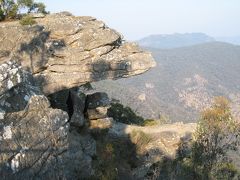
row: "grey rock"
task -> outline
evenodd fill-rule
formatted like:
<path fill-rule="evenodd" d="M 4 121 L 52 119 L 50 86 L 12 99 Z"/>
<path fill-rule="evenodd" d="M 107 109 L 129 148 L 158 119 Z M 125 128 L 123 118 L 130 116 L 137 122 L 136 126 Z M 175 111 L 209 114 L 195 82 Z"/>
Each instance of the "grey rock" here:
<path fill-rule="evenodd" d="M 86 97 L 75 88 L 90 82 L 106 79 L 116 79 L 140 74 L 155 66 L 155 62 L 150 53 L 141 50 L 135 43 L 123 43 L 123 37 L 116 31 L 107 27 L 103 22 L 91 17 L 77 17 L 65 12 L 44 16 L 36 15 L 37 26 L 21 26 L 18 21 L 0 23 L 0 122 L 0 176 L 4 179 L 67 179 L 90 178 L 94 173 L 92 161 L 96 154 L 96 143 L 85 126 L 85 121 L 84 113 L 88 113 L 91 118 L 96 119 L 94 123 L 90 122 L 90 130 L 98 128 L 104 129 L 112 127 L 112 119 L 106 118 L 106 110 L 110 103 L 108 96 L 104 93 L 95 93 Z M 49 95 L 50 103 L 45 95 Z"/>
<path fill-rule="evenodd" d="M 21 75 L 21 81 L 12 81 L 16 83 L 10 88 L 4 87 L 0 99 L 0 174 L 3 179 L 30 179 L 33 177 L 36 179 L 50 179 L 52 178 L 57 179 L 61 178 L 66 179 L 76 179 L 79 177 L 84 177 L 89 178 L 94 172 L 92 168 L 92 158 L 96 153 L 96 144 L 89 134 L 80 134 L 76 132 L 69 133 L 69 118 L 67 113 L 59 109 L 54 109 L 50 107 L 50 103 L 47 98 L 43 95 L 40 89 L 34 85 L 34 81 L 31 74 L 27 73 L 18 66 L 18 71 Z M 68 97 L 73 101 L 71 103 L 74 113 L 71 119 L 78 127 L 83 125 L 85 121 L 83 114 L 85 106 L 85 96 L 77 91 L 76 89 L 62 91 L 52 96 L 61 102 L 60 105 L 67 102 Z M 9 75 L 9 79 L 17 73 L 10 73 L 4 69 Z M 13 64 L 6 61 L 4 64 L 10 65 Z M 82 114 L 83 120 L 77 118 Z"/>
<path fill-rule="evenodd" d="M 69 135 L 69 145 L 68 156 L 68 160 L 66 166 L 72 171 L 69 171 L 70 174 L 68 175 L 69 179 L 76 179 L 80 177 L 83 178 L 89 178 L 92 174 L 93 176 L 94 172 L 92 168 L 92 158 L 96 153 L 96 143 L 92 137 L 87 134 L 83 135 L 80 135 L 77 131 L 73 130 Z"/>
<path fill-rule="evenodd" d="M 15 61 L 9 60 L 11 61 L 7 61 L 4 63 L 0 64 L 0 96 L 15 86 L 19 84 L 23 81 L 23 73 L 20 69 L 20 65 Z"/>
<path fill-rule="evenodd" d="M 116 79 L 140 74 L 155 66 L 155 62 L 150 53 L 142 50 L 135 44 L 131 43 L 123 43 L 123 37 L 116 31 L 107 27 L 103 22 L 91 17 L 75 17 L 68 13 L 47 14 L 44 18 L 36 18 L 37 25 L 30 27 L 22 26 L 17 22 L 5 22 L 0 24 L 1 43 L 0 46 L 0 57 L 10 57 L 14 56 L 19 57 L 24 68 L 33 73 L 36 80 L 46 95 L 54 93 L 61 90 L 79 86 L 87 83 L 107 79 Z"/>
<path fill-rule="evenodd" d="M 86 120 L 85 119 L 84 114 L 85 104 L 85 100 L 86 98 L 84 94 L 80 92 L 81 93 L 75 92 L 77 91 L 70 90 L 70 97 L 72 101 L 73 114 L 72 115 L 70 121 L 71 125 L 74 126 L 80 127 L 84 126 Z"/>
<path fill-rule="evenodd" d="M 86 102 L 86 109 L 94 109 L 98 107 L 105 107 L 110 105 L 110 101 L 108 95 L 106 93 L 102 92 L 97 92 L 93 94 L 87 95 Z"/>
<path fill-rule="evenodd" d="M 62 162 L 64 159 L 64 155 L 68 147 L 67 137 L 68 131 L 68 126 L 66 123 L 68 119 L 67 113 L 57 109 L 52 109 L 46 97 L 37 95 L 31 97 L 25 109 L 22 111 L 12 113 L 8 113 L 1 122 L 0 129 L 1 129 L 0 140 L 1 151 L 0 156 L 0 168 L 6 171 L 0 171 L 1 178 L 14 179 L 28 179 L 34 177 L 38 178 L 42 177 L 49 178 L 57 178 L 62 177 L 63 174 L 62 169 L 64 168 Z"/>

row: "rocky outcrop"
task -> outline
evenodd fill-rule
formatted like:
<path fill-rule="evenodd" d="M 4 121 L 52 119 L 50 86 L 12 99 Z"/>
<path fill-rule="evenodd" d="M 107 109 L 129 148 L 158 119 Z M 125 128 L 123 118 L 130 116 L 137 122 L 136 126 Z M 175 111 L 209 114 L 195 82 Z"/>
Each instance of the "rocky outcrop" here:
<path fill-rule="evenodd" d="M 6 77 L 6 80 L 1 82 L 0 110 L 1 108 L 0 124 L 0 176 L 7 179 L 31 179 L 32 177 L 50 179 L 52 178 L 57 179 L 61 178 L 68 179 L 75 179 L 78 177 L 87 178 L 94 174 L 92 167 L 92 159 L 95 155 L 96 148 L 95 141 L 87 130 L 79 133 L 79 128 L 84 126 L 86 119 L 84 115 L 85 103 L 85 95 L 78 93 L 76 88 L 66 91 L 60 92 L 49 98 L 57 100 L 60 104 L 56 103 L 54 110 L 45 94 L 44 96 L 39 87 L 34 84 L 34 79 L 31 74 L 23 70 L 19 64 L 14 61 L 9 61 L 2 66 L 7 70 L 1 72 L 1 76 Z M 65 103 L 59 96 L 67 94 L 65 99 L 66 107 L 62 105 Z M 70 113 L 68 105 L 71 105 L 72 110 Z M 56 106 L 66 110 L 57 109 Z M 5 81 L 10 82 L 10 86 Z M 70 98 L 71 102 L 68 102 Z"/>
<path fill-rule="evenodd" d="M 107 117 L 107 110 L 110 102 L 106 93 L 97 93 L 85 96 L 78 87 L 86 83 L 106 79 L 116 79 L 141 74 L 156 65 L 150 53 L 143 51 L 135 44 L 123 42 L 122 36 L 114 30 L 110 29 L 102 22 L 90 17 L 75 17 L 68 13 L 61 13 L 44 16 L 36 15 L 36 26 L 21 26 L 18 21 L 0 23 L 0 121 L 0 176 L 7 179 L 67 179 L 88 178 L 94 175 L 94 170 L 92 162 L 96 155 L 96 142 L 90 134 L 96 130 L 108 129 L 112 127 L 113 119 Z"/>
<path fill-rule="evenodd" d="M 59 162 L 63 161 L 65 153 L 64 153 L 68 148 L 68 141 L 67 137 L 68 133 L 68 124 L 67 126 L 68 117 L 67 113 L 57 109 L 51 109 L 48 101 L 45 96 L 32 96 L 28 102 L 27 107 L 22 111 L 9 114 L 1 121 L 1 131 L 2 133 L 0 137 L 1 141 L 1 150 L 0 157 L 1 161 L 0 166 L 1 172 L 0 170 L 1 177 L 4 177 L 12 179 L 29 179 L 35 176 L 38 178 L 42 176 L 47 177 L 54 177 L 58 178 L 62 174 L 61 170 L 65 166 Z"/>
<path fill-rule="evenodd" d="M 22 26 L 17 22 L 0 23 L 1 44 L 0 42 L 0 61 L 4 61 L 8 57 L 19 57 L 23 66 L 26 70 L 30 71 L 34 74 L 35 80 L 40 86 L 45 94 L 50 94 L 65 89 L 69 89 L 90 82 L 106 79 L 114 79 L 136 75 L 143 73 L 155 65 L 155 63 L 150 53 L 141 50 L 136 44 L 124 42 L 122 36 L 114 30 L 110 29 L 101 21 L 99 21 L 92 17 L 77 17 L 73 16 L 68 13 L 61 13 L 57 14 L 52 14 L 45 17 L 36 19 L 37 25 L 30 27 L 26 26 Z"/>
<path fill-rule="evenodd" d="M 108 109 L 110 105 L 110 101 L 107 94 L 106 93 L 98 92 L 87 96 L 86 105 L 86 114 L 89 120 L 94 120 L 106 118 L 107 116 Z"/>

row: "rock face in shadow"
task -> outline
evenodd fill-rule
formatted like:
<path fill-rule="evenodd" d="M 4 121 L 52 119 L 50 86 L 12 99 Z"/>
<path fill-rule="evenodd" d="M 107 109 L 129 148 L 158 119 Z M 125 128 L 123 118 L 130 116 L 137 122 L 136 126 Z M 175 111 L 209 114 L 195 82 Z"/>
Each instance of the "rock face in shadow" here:
<path fill-rule="evenodd" d="M 106 79 L 116 79 L 140 74 L 155 66 L 155 62 L 150 53 L 142 50 L 135 44 L 131 43 L 123 42 L 123 37 L 116 31 L 107 27 L 102 21 L 99 21 L 92 17 L 77 17 L 73 16 L 68 13 L 61 13 L 57 14 L 52 14 L 45 17 L 36 19 L 37 25 L 30 27 L 26 26 L 22 26 L 17 22 L 0 23 L 1 44 L 0 45 L 0 62 L 10 56 L 16 56 L 21 59 L 23 67 L 34 74 L 35 79 L 42 88 L 45 94 L 50 94 L 65 89 L 69 89 L 90 82 Z"/>
<path fill-rule="evenodd" d="M 132 176 L 136 179 L 142 179 L 146 178 L 147 173 L 150 169 L 150 168 L 154 163 L 159 162 L 165 158 L 174 159 L 177 155 L 179 148 L 180 143 L 188 142 L 192 139 L 192 135 L 196 128 L 196 123 L 191 123 L 185 124 L 181 123 L 167 124 L 159 126 L 148 126 L 142 127 L 134 125 L 128 125 L 120 123 L 113 123 L 111 127 L 108 132 L 110 137 L 114 137 L 115 140 L 124 138 L 127 139 L 130 137 L 133 144 L 135 144 L 137 150 L 138 158 L 141 162 L 137 167 L 132 170 Z"/>

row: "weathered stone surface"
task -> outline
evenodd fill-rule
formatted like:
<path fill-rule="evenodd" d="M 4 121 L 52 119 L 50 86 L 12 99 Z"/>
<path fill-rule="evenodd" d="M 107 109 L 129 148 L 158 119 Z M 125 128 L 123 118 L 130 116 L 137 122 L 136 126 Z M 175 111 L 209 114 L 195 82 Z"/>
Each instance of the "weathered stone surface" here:
<path fill-rule="evenodd" d="M 67 90 L 58 93 L 50 98 L 57 100 L 56 105 L 65 108 L 67 112 L 57 109 L 52 109 L 48 100 L 42 93 L 40 89 L 34 85 L 34 80 L 32 75 L 22 70 L 20 66 L 16 65 L 10 61 L 3 62 L 7 68 L 3 69 L 2 74 L 8 73 L 7 78 L 13 82 L 13 86 L 9 88 L 3 84 L 2 88 L 3 90 L 0 99 L 0 176 L 4 179 L 31 179 L 32 177 L 50 179 L 57 179 L 61 178 L 66 179 L 76 179 L 79 177 L 88 178 L 93 174 L 92 163 L 92 158 L 95 154 L 96 148 L 95 142 L 88 133 L 82 134 L 75 131 L 69 133 L 69 120 L 68 113 L 70 116 L 69 105 L 73 111 L 71 115 L 71 125 L 79 127 L 84 125 L 85 121 L 83 113 L 85 106 L 85 97 L 75 89 Z M 15 81 L 10 78 L 15 76 L 20 73 L 20 81 Z M 10 70 L 15 68 L 14 73 L 10 73 Z M 80 114 L 83 119 L 79 119 Z M 71 102 L 68 101 L 70 98 Z M 65 102 L 66 106 L 63 105 Z"/>
<path fill-rule="evenodd" d="M 110 105 L 110 101 L 108 95 L 106 93 L 102 92 L 97 92 L 89 95 L 87 95 L 86 102 L 86 109 L 94 109 L 98 107 L 105 107 Z"/>
<path fill-rule="evenodd" d="M 123 43 L 123 37 L 114 30 L 110 29 L 102 22 L 90 17 L 76 17 L 64 11 L 64 13 L 45 15 L 35 14 L 37 25 L 31 26 L 21 26 L 18 21 L 0 23 L 0 149 L 0 176 L 7 179 L 86 179 L 95 174 L 91 163 L 96 154 L 96 143 L 89 133 L 97 129 L 108 129 L 112 127 L 113 120 L 106 117 L 106 110 L 110 103 L 108 96 L 104 93 L 97 93 L 84 97 L 76 87 L 91 82 L 106 79 L 114 79 L 141 74 L 156 65 L 150 53 L 141 50 L 135 43 Z M 96 121 L 89 122 L 90 127 L 85 126 L 85 121 L 84 113 Z M 49 95 L 50 103 L 45 95 Z"/>
<path fill-rule="evenodd" d="M 0 24 L 0 62 L 10 56 L 17 56 L 22 59 L 22 66 L 29 71 L 33 72 L 36 80 L 41 87 L 45 94 L 50 94 L 65 89 L 69 89 L 90 82 L 106 79 L 114 79 L 136 75 L 143 73 L 155 65 L 155 63 L 150 53 L 143 51 L 134 43 L 122 43 L 122 36 L 114 30 L 107 27 L 103 22 L 91 17 L 76 17 L 66 13 L 50 14 L 43 18 L 36 18 L 37 25 L 30 27 L 26 26 L 22 26 L 17 22 L 8 22 Z"/>
<path fill-rule="evenodd" d="M 87 112 L 87 116 L 89 120 L 93 120 L 105 118 L 107 117 L 108 107 L 98 107 L 94 109 L 88 109 Z"/>
<path fill-rule="evenodd" d="M 76 131 L 74 129 L 69 135 L 69 143 L 68 156 L 68 160 L 66 166 L 68 168 L 71 170 L 69 176 L 68 174 L 69 179 L 78 179 L 80 176 L 82 179 L 89 178 L 92 174 L 93 176 L 94 172 L 92 168 L 92 157 L 96 155 L 96 142 L 89 134 L 81 135 Z"/>
<path fill-rule="evenodd" d="M 49 178 L 60 178 L 63 174 L 62 169 L 64 164 L 58 163 L 64 160 L 64 155 L 68 147 L 67 135 L 68 133 L 68 126 L 66 123 L 68 119 L 67 113 L 57 109 L 51 109 L 48 101 L 45 96 L 32 96 L 29 101 L 25 109 L 22 111 L 7 114 L 3 121 L 1 119 L 0 150 L 0 173 L 1 177 L 9 179 L 28 179 L 34 177 L 38 178 L 42 177 Z"/>
<path fill-rule="evenodd" d="M 23 73 L 20 69 L 20 65 L 15 61 L 11 61 L 11 60 L 4 63 L 0 64 L 0 96 L 13 87 L 19 84 L 23 81 Z"/>
<path fill-rule="evenodd" d="M 39 89 L 38 87 L 33 86 L 34 84 L 33 80 L 32 75 L 27 72 L 22 70 L 21 66 L 15 61 L 11 60 L 4 62 L 0 66 L 0 75 L 1 77 L 5 77 L 0 83 L 1 94 L 0 95 L 0 119 L 4 119 L 4 115 L 7 113 L 12 112 L 16 112 L 24 109 L 26 106 L 29 100 L 32 95 L 38 95 L 42 94 Z"/>
<path fill-rule="evenodd" d="M 70 119 L 70 122 L 72 126 L 75 126 L 80 127 L 84 126 L 85 122 L 86 121 L 84 116 L 85 102 L 85 98 L 86 98 L 84 94 L 83 93 L 79 93 L 75 91 L 71 90 L 70 91 L 70 97 L 72 100 L 72 107 L 73 113 Z"/>

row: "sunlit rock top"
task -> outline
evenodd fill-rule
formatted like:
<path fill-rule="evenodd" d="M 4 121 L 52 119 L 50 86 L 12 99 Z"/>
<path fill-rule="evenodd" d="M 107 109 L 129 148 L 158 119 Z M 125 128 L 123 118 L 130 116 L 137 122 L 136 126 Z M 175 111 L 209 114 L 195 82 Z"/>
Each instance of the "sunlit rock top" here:
<path fill-rule="evenodd" d="M 91 17 L 76 17 L 64 11 L 63 13 L 51 14 L 44 17 L 35 19 L 37 24 L 33 26 L 21 26 L 18 21 L 12 22 L 6 22 L 0 23 L 0 64 L 10 57 L 20 59 L 23 67 L 34 74 L 35 79 L 42 89 L 45 94 L 50 94 L 63 89 L 67 89 L 90 82 L 106 79 L 117 79 L 137 75 L 143 73 L 148 70 L 156 64 L 150 53 L 142 50 L 134 43 L 125 42 L 120 34 L 114 30 L 106 26 L 103 22 Z"/>

